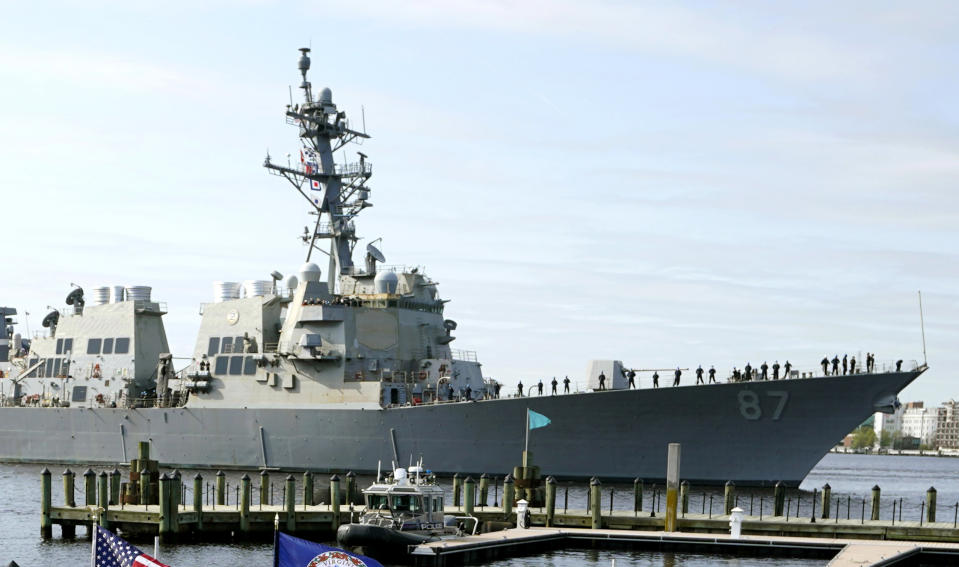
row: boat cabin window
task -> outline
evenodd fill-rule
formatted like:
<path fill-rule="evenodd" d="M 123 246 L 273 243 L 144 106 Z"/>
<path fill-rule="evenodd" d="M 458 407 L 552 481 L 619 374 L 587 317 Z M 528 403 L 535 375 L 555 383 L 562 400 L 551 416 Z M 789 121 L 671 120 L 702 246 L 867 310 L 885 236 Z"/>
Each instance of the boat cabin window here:
<path fill-rule="evenodd" d="M 61 367 L 62 359 L 60 358 L 56 358 L 58 359 L 54 359 L 53 376 L 60 376 L 61 372 Z"/>
<path fill-rule="evenodd" d="M 227 374 L 229 362 L 229 357 L 225 356 L 217 356 L 216 360 L 214 373 L 218 375 L 223 375 Z"/>
<path fill-rule="evenodd" d="M 114 348 L 114 338 L 103 338 L 102 354 L 108 355 L 113 354 Z"/>
<path fill-rule="evenodd" d="M 251 356 L 247 356 L 244 361 L 243 374 L 246 375 L 254 375 L 256 372 L 256 360 Z"/>
<path fill-rule="evenodd" d="M 130 345 L 130 338 L 123 337 L 119 338 L 116 338 L 114 346 L 114 354 L 128 354 Z"/>
<path fill-rule="evenodd" d="M 422 497 L 413 495 L 394 495 L 392 510 L 395 512 L 405 512 L 418 513 L 422 512 Z"/>
<path fill-rule="evenodd" d="M 388 496 L 381 494 L 368 494 L 366 498 L 367 498 L 367 508 L 370 510 L 385 510 L 389 508 L 388 503 Z"/>
<path fill-rule="evenodd" d="M 443 497 L 434 497 L 433 500 L 433 507 L 434 511 L 442 511 L 444 507 L 443 501 Z"/>
<path fill-rule="evenodd" d="M 62 354 L 63 352 L 63 339 L 61 338 L 62 339 L 57 339 L 55 353 L 58 354 Z"/>
<path fill-rule="evenodd" d="M 211 357 L 219 353 L 220 343 L 220 337 L 210 337 L 208 345 L 207 356 Z"/>
<path fill-rule="evenodd" d="M 71 353 L 73 349 L 73 339 L 71 338 L 65 338 L 63 344 L 63 354 Z"/>
<path fill-rule="evenodd" d="M 46 360 L 45 370 L 44 377 L 53 377 L 54 375 L 53 373 L 54 359 L 51 358 Z"/>
<path fill-rule="evenodd" d="M 98 338 L 95 339 L 88 339 L 87 352 L 88 355 L 99 355 L 100 353 L 102 340 Z"/>

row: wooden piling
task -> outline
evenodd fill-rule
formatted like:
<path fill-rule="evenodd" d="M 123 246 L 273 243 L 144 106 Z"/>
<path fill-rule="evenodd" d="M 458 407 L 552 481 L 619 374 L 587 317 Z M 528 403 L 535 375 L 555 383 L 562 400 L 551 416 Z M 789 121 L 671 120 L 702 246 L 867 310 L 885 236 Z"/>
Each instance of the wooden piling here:
<path fill-rule="evenodd" d="M 295 515 L 295 477 L 290 473 L 286 478 L 285 503 L 285 507 L 287 515 L 286 528 L 287 533 L 293 534 L 296 530 Z"/>
<path fill-rule="evenodd" d="M 730 480 L 725 484 L 724 493 L 724 515 L 730 515 L 732 510 L 735 506 L 735 483 Z"/>
<path fill-rule="evenodd" d="M 150 472 L 143 464 L 139 474 L 139 503 L 144 506 L 150 504 Z"/>
<path fill-rule="evenodd" d="M 643 499 L 644 481 L 638 477 L 634 479 L 634 513 L 638 513 L 642 511 L 643 503 Z"/>
<path fill-rule="evenodd" d="M 340 478 L 335 474 L 330 477 L 330 492 L 332 516 L 332 528 L 334 532 L 337 530 L 340 524 Z"/>
<path fill-rule="evenodd" d="M 682 481 L 680 485 L 680 490 L 681 512 L 684 515 L 688 513 L 689 493 L 689 481 Z"/>
<path fill-rule="evenodd" d="M 592 477 L 590 484 L 590 498 L 591 528 L 594 529 L 602 529 L 601 506 L 601 483 L 597 477 Z"/>
<path fill-rule="evenodd" d="M 514 493 L 514 483 L 511 475 L 508 474 L 504 479 L 503 508 L 506 520 L 509 521 L 512 514 L 512 509 L 515 503 Z"/>
<path fill-rule="evenodd" d="M 98 477 L 98 499 L 97 506 L 100 508 L 99 513 L 99 525 L 105 529 L 110 529 L 109 523 L 107 517 L 107 513 L 109 509 L 109 497 L 108 476 L 105 471 L 101 471 Z"/>
<path fill-rule="evenodd" d="M 259 499 L 261 507 L 264 505 L 269 505 L 273 503 L 270 500 L 270 476 L 268 470 L 263 470 L 260 474 L 260 490 Z"/>
<path fill-rule="evenodd" d="M 138 444 L 138 455 L 137 459 L 142 468 L 147 468 L 147 462 L 150 458 L 150 445 L 149 441 L 139 441 Z"/>
<path fill-rule="evenodd" d="M 681 445 L 678 443 L 669 443 L 667 450 L 666 500 L 666 510 L 664 522 L 664 531 L 669 532 L 677 531 L 678 525 L 677 516 L 680 469 Z"/>
<path fill-rule="evenodd" d="M 822 510 L 821 515 L 821 519 L 829 519 L 831 516 L 831 486 L 827 483 L 822 486 L 821 505 Z M 839 510 L 837 510 L 837 515 L 839 514 Z"/>
<path fill-rule="evenodd" d="M 215 501 L 215 505 L 225 505 L 225 485 L 226 483 L 225 474 L 222 470 L 218 470 L 216 474 L 215 489 L 216 496 Z"/>
<path fill-rule="evenodd" d="M 554 525 L 555 513 L 556 481 L 553 476 L 549 476 L 546 481 L 546 527 L 551 527 Z"/>
<path fill-rule="evenodd" d="M 161 541 L 168 541 L 171 535 L 171 520 L 172 516 L 171 511 L 171 491 L 172 477 L 166 473 L 162 473 L 159 478 L 159 507 L 160 511 L 159 534 Z"/>
<path fill-rule="evenodd" d="M 879 485 L 874 485 L 872 489 L 872 502 L 871 515 L 870 519 L 874 521 L 879 521 L 879 515 L 881 491 Z"/>
<path fill-rule="evenodd" d="M 465 511 L 466 515 L 473 515 L 475 502 L 475 481 L 471 476 L 467 476 L 464 483 L 464 497 Z"/>
<path fill-rule="evenodd" d="M 248 474 L 245 473 L 241 478 L 241 494 L 240 517 L 240 531 L 247 534 L 250 530 L 250 512 L 251 490 L 251 480 Z"/>
<path fill-rule="evenodd" d="M 782 516 L 783 514 L 785 502 L 785 488 L 782 482 L 780 481 L 774 485 L 773 508 L 773 516 Z"/>
<path fill-rule="evenodd" d="M 927 491 L 926 496 L 926 521 L 933 524 L 936 520 L 936 506 L 937 492 L 934 487 L 930 487 Z"/>
<path fill-rule="evenodd" d="M 115 506 L 120 504 L 121 492 L 121 473 L 116 466 L 110 474 L 110 504 Z"/>
<path fill-rule="evenodd" d="M 42 487 L 41 502 L 41 538 L 48 539 L 52 537 L 52 520 L 51 516 L 52 498 L 52 477 L 50 472 L 47 468 L 43 468 L 41 472 L 41 483 Z"/>
<path fill-rule="evenodd" d="M 85 496 L 85 506 L 92 506 L 96 505 L 96 473 L 88 468 L 84 474 Z"/>
<path fill-rule="evenodd" d="M 63 483 L 63 487 L 64 505 L 70 507 L 76 507 L 74 494 L 75 486 L 75 474 L 68 468 L 64 470 L 62 479 Z"/>
<path fill-rule="evenodd" d="M 479 486 L 479 506 L 484 507 L 488 505 L 488 483 L 489 479 L 487 474 L 483 473 L 480 477 Z"/>
<path fill-rule="evenodd" d="M 182 502 L 183 495 L 182 476 L 178 469 L 174 469 L 171 478 L 171 530 L 175 533 L 179 533 L 179 508 Z"/>
<path fill-rule="evenodd" d="M 461 481 L 460 477 L 458 473 L 454 473 L 453 480 L 453 506 L 459 507 L 461 502 Z"/>
<path fill-rule="evenodd" d="M 203 532 L 203 477 L 199 472 L 195 474 L 193 481 L 193 510 L 196 516 L 196 528 L 198 532 Z"/>
<path fill-rule="evenodd" d="M 356 475 L 353 471 L 349 471 L 346 476 L 347 480 L 347 488 L 346 486 L 347 494 L 347 504 L 351 504 L 351 505 L 356 503 Z"/>
<path fill-rule="evenodd" d="M 314 505 L 314 483 L 313 474 L 309 471 L 305 471 L 303 475 L 303 501 L 304 507 Z"/>

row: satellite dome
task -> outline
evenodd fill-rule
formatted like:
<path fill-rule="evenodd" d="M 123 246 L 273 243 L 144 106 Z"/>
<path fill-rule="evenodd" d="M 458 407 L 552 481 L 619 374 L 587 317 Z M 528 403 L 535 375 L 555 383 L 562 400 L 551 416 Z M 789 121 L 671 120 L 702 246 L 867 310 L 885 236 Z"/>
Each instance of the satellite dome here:
<path fill-rule="evenodd" d="M 321 91 L 320 96 L 320 100 L 321 104 L 333 104 L 332 97 L 332 92 L 330 88 L 324 87 Z"/>
<path fill-rule="evenodd" d="M 374 291 L 379 294 L 386 293 L 396 293 L 398 282 L 398 277 L 395 272 L 389 271 L 381 271 L 374 277 Z"/>
<path fill-rule="evenodd" d="M 321 269 L 314 263 L 306 263 L 300 267 L 300 280 L 303 282 L 318 282 L 321 278 Z"/>
<path fill-rule="evenodd" d="M 284 284 L 287 289 L 291 291 L 295 290 L 297 287 L 299 282 L 296 276 L 291 274 L 285 279 Z"/>

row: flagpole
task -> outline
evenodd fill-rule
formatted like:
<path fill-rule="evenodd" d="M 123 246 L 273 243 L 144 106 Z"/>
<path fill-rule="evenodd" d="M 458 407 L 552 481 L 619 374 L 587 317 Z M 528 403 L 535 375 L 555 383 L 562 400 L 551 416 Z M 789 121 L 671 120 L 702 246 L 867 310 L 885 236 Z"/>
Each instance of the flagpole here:
<path fill-rule="evenodd" d="M 280 515 L 276 514 L 274 520 L 274 531 L 273 554 L 273 563 L 274 567 L 277 567 L 279 563 L 278 554 L 277 550 L 278 550 L 279 524 L 279 516 Z"/>
<path fill-rule="evenodd" d="M 91 554 L 90 567 L 96 567 L 95 563 L 96 559 L 96 545 L 98 530 L 96 520 L 91 527 L 92 531 L 91 546 Z M 96 516 L 93 517 L 96 518 Z"/>
<path fill-rule="evenodd" d="M 530 430 L 529 423 L 530 423 L 529 418 L 529 409 L 527 406 L 526 417 L 526 422 L 525 441 L 524 454 L 528 452 L 529 434 Z"/>

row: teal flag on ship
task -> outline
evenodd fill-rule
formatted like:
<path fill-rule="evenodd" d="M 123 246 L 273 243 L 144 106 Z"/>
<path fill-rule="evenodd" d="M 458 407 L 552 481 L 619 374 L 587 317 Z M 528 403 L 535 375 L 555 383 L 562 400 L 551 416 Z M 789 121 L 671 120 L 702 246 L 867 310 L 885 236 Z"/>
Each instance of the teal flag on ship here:
<path fill-rule="evenodd" d="M 544 415 L 528 409 L 528 414 L 529 428 L 530 430 L 546 426 L 550 424 L 551 420 Z"/>

